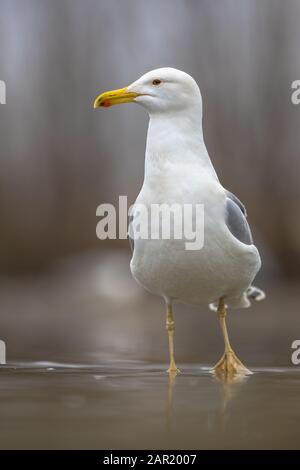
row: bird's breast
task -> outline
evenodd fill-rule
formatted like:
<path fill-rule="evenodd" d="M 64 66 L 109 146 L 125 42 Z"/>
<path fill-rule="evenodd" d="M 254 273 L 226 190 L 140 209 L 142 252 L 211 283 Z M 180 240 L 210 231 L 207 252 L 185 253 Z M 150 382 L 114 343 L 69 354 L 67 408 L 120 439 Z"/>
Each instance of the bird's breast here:
<path fill-rule="evenodd" d="M 195 171 L 193 175 L 184 173 L 173 172 L 171 177 L 164 175 L 155 179 L 146 179 L 138 197 L 136 203 L 145 207 L 151 212 L 152 205 L 164 205 L 170 209 L 175 204 L 184 209 L 184 205 L 190 205 L 193 209 L 197 204 L 203 207 L 204 215 L 203 236 L 203 244 L 200 249 L 190 250 L 186 248 L 186 243 L 190 242 L 183 228 L 181 240 L 173 236 L 181 222 L 177 222 L 171 229 L 171 237 L 162 239 L 162 224 L 165 216 L 158 218 L 148 218 L 148 238 L 144 239 L 135 236 L 134 251 L 131 263 L 131 268 L 134 278 L 143 286 L 150 291 L 166 297 L 174 298 L 195 303 L 210 302 L 215 300 L 221 292 L 233 285 L 237 288 L 246 286 L 255 269 L 256 258 L 251 253 L 251 247 L 247 248 L 249 258 L 241 264 L 241 257 L 246 256 L 241 246 L 234 244 L 224 222 L 225 218 L 225 192 L 219 182 L 213 178 L 204 177 Z M 160 237 L 154 240 L 151 236 L 152 231 Z M 193 211 L 193 222 L 197 211 Z"/>

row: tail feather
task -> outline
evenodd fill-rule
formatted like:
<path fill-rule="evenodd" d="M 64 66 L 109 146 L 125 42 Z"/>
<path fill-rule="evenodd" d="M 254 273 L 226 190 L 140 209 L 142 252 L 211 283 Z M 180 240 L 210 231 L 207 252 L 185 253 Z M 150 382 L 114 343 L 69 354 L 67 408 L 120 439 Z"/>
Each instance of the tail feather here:
<path fill-rule="evenodd" d="M 246 293 L 247 297 L 252 300 L 256 301 L 260 301 L 265 299 L 266 297 L 266 295 L 264 291 L 254 286 L 250 286 L 247 290 Z"/>
<path fill-rule="evenodd" d="M 251 303 L 251 301 L 260 301 L 265 299 L 266 295 L 264 291 L 254 286 L 250 286 L 242 295 L 236 299 L 230 299 L 230 307 L 237 308 L 245 308 L 250 307 Z M 217 311 L 218 307 L 218 302 L 208 304 L 211 311 Z M 225 306 L 227 307 L 226 303 Z"/>

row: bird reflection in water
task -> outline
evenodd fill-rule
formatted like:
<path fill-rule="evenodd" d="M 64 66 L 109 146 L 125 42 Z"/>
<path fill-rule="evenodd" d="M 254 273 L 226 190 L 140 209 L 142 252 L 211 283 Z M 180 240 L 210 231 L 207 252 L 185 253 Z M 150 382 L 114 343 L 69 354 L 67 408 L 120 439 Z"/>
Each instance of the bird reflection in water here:
<path fill-rule="evenodd" d="M 234 373 L 232 371 L 222 370 L 222 371 L 213 369 L 210 372 L 212 381 L 218 386 L 221 392 L 220 399 L 216 404 L 214 415 L 215 419 L 213 419 L 215 425 L 221 429 L 225 426 L 228 407 L 229 403 L 237 397 L 246 383 L 250 378 L 252 374 Z M 176 386 L 177 376 L 183 374 L 173 371 L 169 371 L 168 376 L 168 381 L 166 405 L 166 431 L 171 433 L 174 422 L 174 394 Z"/>
<path fill-rule="evenodd" d="M 176 376 L 177 378 L 178 372 L 176 371 L 169 371 L 168 374 L 168 392 L 167 397 L 166 418 L 166 422 L 167 430 L 169 431 L 171 430 L 173 413 L 174 390 L 174 389 L 176 381 Z"/>
<path fill-rule="evenodd" d="M 218 383 L 220 383 L 222 392 L 222 411 L 225 412 L 229 403 L 236 395 L 241 389 L 241 385 L 245 383 L 251 377 L 252 373 L 248 374 L 238 373 L 228 373 L 228 371 L 216 372 L 214 369 L 213 376 Z"/>

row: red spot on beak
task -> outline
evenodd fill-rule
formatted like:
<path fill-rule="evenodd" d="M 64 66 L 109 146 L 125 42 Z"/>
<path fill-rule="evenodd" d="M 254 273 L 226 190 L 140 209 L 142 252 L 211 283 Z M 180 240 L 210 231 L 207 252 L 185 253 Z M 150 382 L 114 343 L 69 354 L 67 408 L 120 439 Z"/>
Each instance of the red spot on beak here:
<path fill-rule="evenodd" d="M 102 104 L 103 107 L 110 107 L 111 106 L 111 102 L 108 100 L 104 100 Z"/>

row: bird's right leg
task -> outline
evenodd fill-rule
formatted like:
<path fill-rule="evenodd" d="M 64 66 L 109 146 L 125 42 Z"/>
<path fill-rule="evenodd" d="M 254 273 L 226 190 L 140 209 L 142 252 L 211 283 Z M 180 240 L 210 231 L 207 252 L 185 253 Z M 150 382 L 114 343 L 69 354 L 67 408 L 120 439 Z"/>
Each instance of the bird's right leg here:
<path fill-rule="evenodd" d="M 174 355 L 174 340 L 175 322 L 174 322 L 172 306 L 170 303 L 167 303 L 166 325 L 166 327 L 168 334 L 169 349 L 170 363 L 169 370 L 168 368 L 167 372 L 175 374 L 179 372 L 179 370 L 176 365 Z"/>

